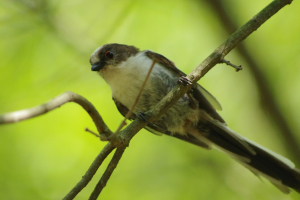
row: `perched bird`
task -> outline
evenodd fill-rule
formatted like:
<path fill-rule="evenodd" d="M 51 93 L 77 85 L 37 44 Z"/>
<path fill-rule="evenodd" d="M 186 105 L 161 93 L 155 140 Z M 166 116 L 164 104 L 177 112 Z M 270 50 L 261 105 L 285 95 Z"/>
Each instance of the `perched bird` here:
<path fill-rule="evenodd" d="M 225 122 L 215 110 L 221 110 L 221 105 L 211 94 L 198 84 L 196 84 L 165 113 L 156 121 L 148 124 L 145 128 L 156 135 L 166 134 L 197 145 L 205 149 L 217 148 L 225 153 L 249 169 L 256 175 L 260 175 L 266 178 L 284 193 L 289 193 L 291 188 L 300 193 L 300 170 L 296 168 L 291 161 L 245 138 L 228 128 Z M 163 56 L 150 50 L 140 51 L 137 47 L 113 43 L 101 46 L 94 51 L 90 58 L 90 62 L 92 66 L 91 70 L 98 72 L 103 79 L 107 82 L 111 89 L 113 99 L 120 113 L 125 116 L 134 103 L 152 63 L 155 58 L 156 63 L 144 88 L 139 100 L 130 117 L 131 120 L 139 117 L 146 120 L 144 113 L 152 108 L 178 84 L 178 81 L 187 85 L 190 81 L 182 77 L 187 76 L 175 66 L 174 63 Z"/>

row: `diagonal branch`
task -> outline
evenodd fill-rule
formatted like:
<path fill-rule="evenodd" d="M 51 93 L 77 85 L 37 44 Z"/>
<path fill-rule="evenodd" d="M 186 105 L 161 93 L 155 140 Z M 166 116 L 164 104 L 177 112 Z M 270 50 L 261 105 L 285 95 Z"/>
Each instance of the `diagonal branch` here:
<path fill-rule="evenodd" d="M 242 41 L 246 38 L 253 32 L 259 28 L 262 24 L 277 12 L 286 5 L 291 3 L 291 0 L 275 0 L 255 16 L 251 19 L 244 25 L 235 32 L 222 44 L 211 54 L 196 68 L 187 76 L 194 84 L 201 79 L 209 70 L 217 64 L 221 62 L 224 57 L 235 47 Z M 149 121 L 155 121 L 163 113 L 175 103 L 185 93 L 190 89 L 190 86 L 178 85 L 161 101 L 149 112 L 153 115 L 149 119 Z"/>
<path fill-rule="evenodd" d="M 110 141 L 102 150 L 96 158 L 90 167 L 82 178 L 76 185 L 63 199 L 64 200 L 70 200 L 74 199 L 77 194 L 89 183 L 96 172 L 101 165 L 105 158 L 112 152 L 115 147 L 114 146 Z"/>
<path fill-rule="evenodd" d="M 107 182 L 112 174 L 122 156 L 127 146 L 124 145 L 124 146 L 117 148 L 117 149 L 112 159 L 107 167 L 107 168 L 96 186 L 89 199 L 90 200 L 96 200 L 103 189 L 106 186 Z"/>
<path fill-rule="evenodd" d="M 300 145 L 295 138 L 293 132 L 288 125 L 287 121 L 280 111 L 278 103 L 272 92 L 269 85 L 266 80 L 265 75 L 261 69 L 256 61 L 254 60 L 245 44 L 241 43 L 237 48 L 242 57 L 248 62 L 249 69 L 251 70 L 257 85 L 259 92 L 261 98 L 262 108 L 267 110 L 268 113 L 270 113 L 270 118 L 276 123 L 272 123 L 280 129 L 282 141 L 285 141 L 286 145 L 285 146 L 290 155 L 293 155 L 296 162 L 300 156 Z M 224 6 L 224 2 L 220 0 L 212 0 L 207 2 L 211 4 L 216 11 L 219 16 L 219 18 L 226 29 L 228 33 L 231 33 L 238 28 L 230 17 L 229 14 Z"/>

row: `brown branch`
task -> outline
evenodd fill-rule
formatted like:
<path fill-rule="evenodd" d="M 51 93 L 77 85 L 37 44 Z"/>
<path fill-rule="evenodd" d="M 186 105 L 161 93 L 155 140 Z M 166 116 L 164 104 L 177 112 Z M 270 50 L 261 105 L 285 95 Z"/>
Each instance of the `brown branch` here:
<path fill-rule="evenodd" d="M 253 32 L 257 30 L 262 24 L 276 13 L 282 8 L 286 5 L 291 3 L 291 0 L 276 0 L 272 2 L 260 12 L 256 15 L 240 28 L 236 31 L 222 44 L 207 58 L 192 72 L 187 76 L 194 82 L 198 81 L 202 77 L 215 65 L 220 62 L 222 58 L 223 58 L 234 48 L 242 41 L 246 38 Z"/>
<path fill-rule="evenodd" d="M 248 64 L 249 68 L 253 75 L 256 82 L 256 86 L 258 89 L 262 105 L 261 108 L 266 110 L 266 113 L 269 113 L 270 118 L 274 121 L 273 125 L 277 126 L 278 130 L 280 130 L 280 136 L 282 140 L 286 143 L 285 147 L 289 154 L 293 156 L 296 162 L 300 156 L 300 145 L 288 124 L 286 119 L 281 112 L 277 101 L 275 96 L 272 91 L 267 81 L 266 76 L 259 65 L 253 57 L 244 43 L 242 43 L 236 47 L 240 54 Z M 205 1 L 213 6 L 212 7 L 217 11 L 215 13 L 218 15 L 228 33 L 234 32 L 237 28 L 237 26 L 232 18 L 230 18 L 230 12 L 225 6 L 225 2 L 218 0 Z M 292 0 L 281 1 L 288 4 L 292 2 Z"/>
<path fill-rule="evenodd" d="M 83 107 L 90 116 L 94 122 L 99 133 L 104 135 L 108 138 L 112 133 L 108 127 L 107 127 L 102 118 L 96 109 L 88 100 L 81 96 L 75 93 L 68 91 L 54 98 L 48 102 L 44 104 L 31 108 L 13 112 L 0 115 L 0 124 L 4 124 L 13 123 L 21 121 L 32 118 L 37 116 L 42 115 L 63 105 L 64 104 L 70 102 L 74 102 L 78 104 Z"/>
<path fill-rule="evenodd" d="M 106 186 L 107 182 L 112 174 L 122 156 L 127 146 L 123 146 L 118 148 L 117 149 L 115 153 L 106 170 L 101 178 L 97 184 L 89 199 L 90 200 L 96 200 L 103 189 Z"/>
<path fill-rule="evenodd" d="M 102 150 L 93 162 L 85 174 L 82 178 L 76 185 L 63 199 L 64 200 L 70 200 L 74 199 L 77 194 L 88 184 L 96 172 L 103 162 L 106 157 L 112 152 L 115 147 L 110 141 Z"/>

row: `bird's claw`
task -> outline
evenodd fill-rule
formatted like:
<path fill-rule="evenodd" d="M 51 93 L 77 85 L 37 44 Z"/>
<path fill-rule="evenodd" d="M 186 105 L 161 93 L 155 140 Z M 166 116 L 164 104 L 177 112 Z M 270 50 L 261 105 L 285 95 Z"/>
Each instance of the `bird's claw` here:
<path fill-rule="evenodd" d="M 137 117 L 145 122 L 152 124 L 152 122 L 148 121 L 147 116 L 148 115 L 144 112 L 140 111 L 138 111 L 136 115 Z"/>
<path fill-rule="evenodd" d="M 192 85 L 192 81 L 186 77 L 185 76 L 181 76 L 178 80 L 178 82 L 179 84 Z"/>

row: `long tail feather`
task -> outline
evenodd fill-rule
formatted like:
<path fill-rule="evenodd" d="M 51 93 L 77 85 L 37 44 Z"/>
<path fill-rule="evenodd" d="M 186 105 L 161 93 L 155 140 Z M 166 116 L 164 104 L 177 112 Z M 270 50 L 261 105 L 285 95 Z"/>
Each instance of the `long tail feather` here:
<path fill-rule="evenodd" d="M 284 193 L 289 193 L 291 188 L 300 193 L 300 170 L 296 168 L 292 162 L 286 158 L 275 153 L 239 135 L 230 129 L 225 125 L 221 123 L 214 121 L 209 121 L 204 124 L 198 126 L 198 132 L 192 131 L 188 133 L 197 138 L 202 142 L 212 146 L 224 152 L 250 170 L 256 175 L 260 175 L 266 178 Z M 205 130 L 201 128 L 201 127 L 205 127 Z"/>

